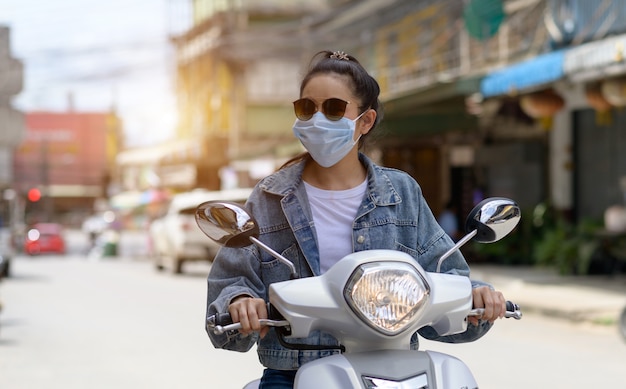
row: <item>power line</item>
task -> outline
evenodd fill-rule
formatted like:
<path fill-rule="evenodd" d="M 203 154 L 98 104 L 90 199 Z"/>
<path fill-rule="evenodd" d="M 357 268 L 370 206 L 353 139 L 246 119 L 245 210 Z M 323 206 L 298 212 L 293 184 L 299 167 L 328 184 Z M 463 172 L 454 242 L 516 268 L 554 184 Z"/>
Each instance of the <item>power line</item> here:
<path fill-rule="evenodd" d="M 96 46 L 80 47 L 73 48 L 61 47 L 41 48 L 30 51 L 20 53 L 28 58 L 47 57 L 52 56 L 56 58 L 89 56 L 96 55 L 108 55 L 116 52 L 127 51 L 135 52 L 140 51 L 149 51 L 171 47 L 170 43 L 165 38 L 161 41 L 139 41 L 118 43 L 102 44 Z"/>

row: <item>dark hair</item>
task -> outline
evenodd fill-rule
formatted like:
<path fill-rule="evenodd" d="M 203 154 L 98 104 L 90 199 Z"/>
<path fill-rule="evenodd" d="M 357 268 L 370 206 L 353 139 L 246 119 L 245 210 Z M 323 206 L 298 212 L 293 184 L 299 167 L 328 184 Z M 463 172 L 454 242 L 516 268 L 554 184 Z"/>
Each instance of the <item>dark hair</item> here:
<path fill-rule="evenodd" d="M 382 104 L 379 99 L 380 89 L 379 84 L 353 56 L 336 51 L 334 52 L 325 50 L 316 53 L 311 60 L 308 71 L 302 80 L 300 88 L 300 94 L 312 78 L 318 75 L 333 73 L 345 77 L 348 81 L 348 85 L 352 92 L 361 102 L 359 109 L 359 114 L 369 109 L 374 109 L 377 114 L 376 119 L 370 131 L 362 136 L 359 142 L 359 148 L 366 140 L 368 135 L 373 131 L 383 118 Z M 281 168 L 310 157 L 307 151 L 293 158 L 284 164 Z"/>

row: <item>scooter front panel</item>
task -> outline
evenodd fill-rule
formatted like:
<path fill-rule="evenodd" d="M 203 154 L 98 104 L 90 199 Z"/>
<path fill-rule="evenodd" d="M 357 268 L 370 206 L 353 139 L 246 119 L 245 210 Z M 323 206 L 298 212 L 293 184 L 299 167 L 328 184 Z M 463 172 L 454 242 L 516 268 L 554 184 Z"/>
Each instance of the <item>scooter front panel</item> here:
<path fill-rule="evenodd" d="M 295 389 L 315 389 L 324 388 L 330 389 L 363 388 L 370 389 L 387 387 L 383 385 L 393 382 L 395 387 L 406 389 L 477 388 L 474 378 L 465 364 L 456 358 L 445 354 L 407 350 L 389 350 L 381 351 L 336 355 L 320 359 L 306 364 L 300 368 L 296 376 Z"/>
<path fill-rule="evenodd" d="M 432 362 L 435 375 L 436 382 L 441 383 L 438 387 L 447 388 L 478 389 L 478 385 L 469 368 L 464 362 L 457 358 L 449 355 L 433 351 L 425 351 Z"/>
<path fill-rule="evenodd" d="M 294 389 L 318 389 L 320 388 L 331 389 L 358 388 L 359 377 L 346 358 L 342 355 L 335 355 L 326 357 L 307 363 L 300 367 L 296 375 Z"/>

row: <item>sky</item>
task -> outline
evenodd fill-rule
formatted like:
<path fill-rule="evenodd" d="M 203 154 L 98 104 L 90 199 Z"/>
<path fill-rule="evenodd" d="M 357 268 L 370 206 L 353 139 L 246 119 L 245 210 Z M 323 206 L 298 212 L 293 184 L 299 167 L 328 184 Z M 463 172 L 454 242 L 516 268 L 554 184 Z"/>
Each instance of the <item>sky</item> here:
<path fill-rule="evenodd" d="M 174 49 L 169 41 L 170 32 L 183 21 L 172 14 L 172 3 L 182 4 L 189 0 L 0 0 L 0 24 L 10 28 L 12 55 L 24 63 L 24 88 L 12 101 L 15 108 L 25 112 L 37 110 L 66 112 L 72 102 L 75 111 L 105 112 L 114 107 L 123 122 L 127 147 L 138 147 L 162 143 L 173 138 L 176 124 L 175 73 Z"/>

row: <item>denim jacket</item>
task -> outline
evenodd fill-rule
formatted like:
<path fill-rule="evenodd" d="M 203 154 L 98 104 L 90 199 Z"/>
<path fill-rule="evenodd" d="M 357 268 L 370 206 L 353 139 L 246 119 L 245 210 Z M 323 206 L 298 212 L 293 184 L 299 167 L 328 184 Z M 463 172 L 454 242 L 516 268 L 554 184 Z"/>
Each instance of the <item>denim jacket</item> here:
<path fill-rule="evenodd" d="M 435 272 L 438 258 L 454 244 L 438 224 L 424 198 L 417 182 L 405 172 L 378 166 L 361 153 L 360 160 L 367 169 L 367 190 L 353 224 L 353 251 L 376 249 L 392 249 L 407 253 L 417 260 L 426 271 Z M 320 275 L 320 264 L 315 228 L 302 178 L 303 161 L 282 169 L 260 181 L 245 204 L 260 226 L 260 240 L 293 262 L 300 278 Z M 247 295 L 268 299 L 268 288 L 271 283 L 290 279 L 289 268 L 253 245 L 242 248 L 222 248 L 215 259 L 208 277 L 207 316 L 220 312 L 227 312 L 230 303 L 236 296 Z M 268 368 L 293 371 L 306 362 L 336 353 L 335 351 L 303 351 L 286 349 L 279 344 L 275 330 L 271 329 L 263 339 L 259 339 L 258 334 L 244 336 L 236 332 L 217 335 L 207 329 L 210 339 L 215 347 L 244 352 L 258 342 L 257 350 L 261 363 Z M 491 327 L 487 321 L 477 327 L 471 326 L 462 334 L 441 337 L 429 326 L 418 332 L 426 338 L 446 342 L 468 342 L 480 337 Z M 461 253 L 457 251 L 444 262 L 442 272 L 469 276 L 469 268 Z M 338 345 L 337 340 L 329 334 L 317 332 L 298 342 L 316 345 Z M 417 348 L 418 336 L 414 333 L 410 347 Z M 473 282 L 474 287 L 482 283 Z"/>

